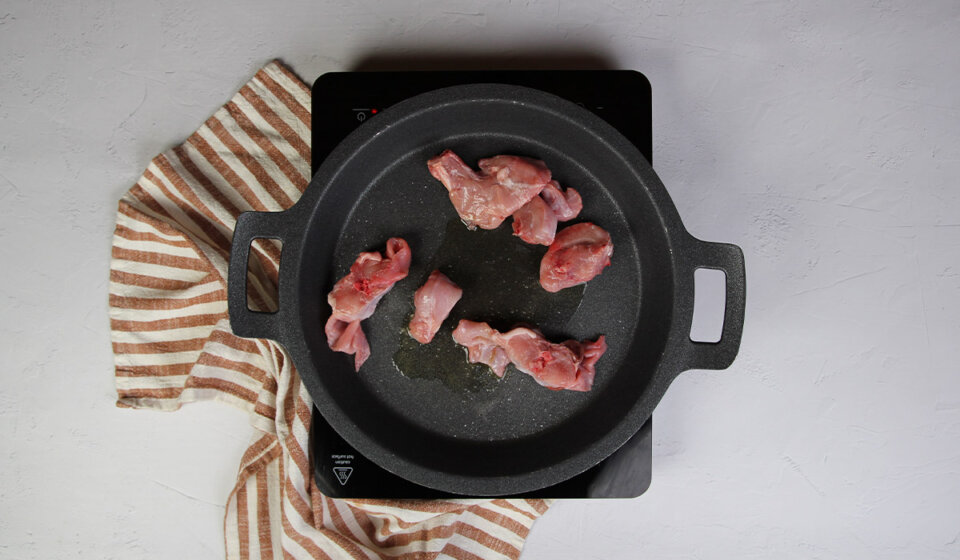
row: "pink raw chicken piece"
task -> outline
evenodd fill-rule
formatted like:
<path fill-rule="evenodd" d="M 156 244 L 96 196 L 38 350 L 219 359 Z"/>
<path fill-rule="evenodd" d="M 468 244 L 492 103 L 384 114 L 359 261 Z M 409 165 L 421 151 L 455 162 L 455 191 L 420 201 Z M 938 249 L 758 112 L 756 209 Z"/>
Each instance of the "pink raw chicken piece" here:
<path fill-rule="evenodd" d="M 500 155 L 478 161 L 479 173 L 470 168 L 452 150 L 447 150 L 428 161 L 428 168 L 432 176 L 441 182 L 448 191 L 449 196 L 461 219 L 470 228 L 495 229 L 508 217 L 538 195 L 551 178 L 550 170 L 540 161 L 516 156 Z"/>
<path fill-rule="evenodd" d="M 567 387 L 569 390 L 582 391 L 588 391 L 591 389 L 595 375 L 595 367 L 597 362 L 607 350 L 607 346 L 605 342 L 605 337 L 601 335 L 597 340 L 593 342 L 581 343 L 583 359 L 578 370 L 578 380 L 576 386 Z"/>
<path fill-rule="evenodd" d="M 431 342 L 441 325 L 455 305 L 463 295 L 463 290 L 438 270 L 434 270 L 425 283 L 414 294 L 415 314 L 409 325 L 409 332 L 414 339 L 423 344 Z"/>
<path fill-rule="evenodd" d="M 510 360 L 519 370 L 532 376 L 540 385 L 555 390 L 589 391 L 592 387 L 595 371 L 595 364 L 606 350 L 605 338 L 601 335 L 596 341 L 582 343 L 570 340 L 559 344 L 552 343 L 545 339 L 541 333 L 527 328 L 516 328 L 501 335 L 501 346 L 505 349 Z"/>
<path fill-rule="evenodd" d="M 360 320 L 349 322 L 337 320 L 332 317 L 327 322 L 325 330 L 330 348 L 335 351 L 355 355 L 355 366 L 358 371 L 360 366 L 371 354 L 369 343 L 362 330 Z"/>
<path fill-rule="evenodd" d="M 606 266 L 610 265 L 613 252 L 613 244 L 608 232 L 588 221 L 570 226 L 560 231 L 542 259 L 540 269 L 540 284 L 547 292 L 557 292 L 562 289 L 584 283 L 599 275 Z"/>
<path fill-rule="evenodd" d="M 541 197 L 537 196 L 514 213 L 512 225 L 514 234 L 527 243 L 533 244 L 550 245 L 553 241 L 556 233 L 557 221 L 555 213 Z"/>
<path fill-rule="evenodd" d="M 548 342 L 539 331 L 521 327 L 501 334 L 484 323 L 461 320 L 454 334 L 455 341 L 468 347 L 470 361 L 489 364 L 501 378 L 507 361 L 512 362 L 519 370 L 532 376 L 540 385 L 555 390 L 589 391 L 592 387 L 597 362 L 607 349 L 604 336 L 600 336 L 595 342 L 570 340 L 559 344 Z M 497 350 L 504 352 L 502 357 Z M 496 362 L 497 368 L 490 363 Z"/>
<path fill-rule="evenodd" d="M 527 243 L 547 245 L 552 244 L 555 238 L 558 221 L 566 221 L 576 217 L 582 209 L 582 200 L 576 190 L 570 188 L 564 193 L 556 181 L 550 181 L 540 194 L 514 213 L 512 227 L 515 234 Z"/>
<path fill-rule="evenodd" d="M 396 282 L 407 276 L 412 255 L 408 244 L 402 238 L 392 238 L 387 241 L 385 258 L 378 252 L 366 252 L 359 255 L 351 267 L 350 273 L 337 282 L 328 297 L 328 302 L 332 309 L 332 313 L 324 328 L 330 348 L 337 351 L 355 355 L 355 367 L 357 371 L 370 354 L 369 344 L 360 326 L 360 322 L 373 314 L 377 304 Z"/>
<path fill-rule="evenodd" d="M 453 339 L 459 344 L 468 348 L 468 358 L 471 363 L 482 363 L 488 365 L 498 377 L 503 377 L 506 367 L 510 362 L 504 349 L 499 346 L 499 333 L 486 323 L 475 322 L 467 320 L 461 320 L 453 333 Z"/>
<path fill-rule="evenodd" d="M 562 222 L 571 220 L 579 214 L 583 207 L 582 199 L 577 191 L 572 188 L 568 188 L 564 192 L 560 187 L 559 183 L 552 181 L 540 192 L 540 195 L 552 209 L 558 221 Z"/>

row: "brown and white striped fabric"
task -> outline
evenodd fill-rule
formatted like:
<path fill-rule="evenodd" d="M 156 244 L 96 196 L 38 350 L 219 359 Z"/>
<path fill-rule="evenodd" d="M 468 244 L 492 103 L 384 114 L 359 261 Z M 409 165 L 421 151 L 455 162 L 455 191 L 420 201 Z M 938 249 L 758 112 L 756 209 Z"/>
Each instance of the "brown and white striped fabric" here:
<path fill-rule="evenodd" d="M 239 338 L 231 333 L 227 310 L 226 279 L 232 231 L 240 211 L 280 211 L 294 204 L 310 180 L 310 91 L 296 76 L 276 61 L 263 68 L 223 107 L 181 145 L 154 158 L 138 182 L 119 202 L 110 273 L 110 310 L 118 402 L 123 407 L 175 410 L 186 402 L 216 398 L 248 410 L 254 430 L 253 441 L 241 461 L 237 483 L 227 503 L 224 527 L 227 558 L 369 558 L 434 559 L 518 558 L 529 528 L 550 504 L 543 500 L 465 500 L 425 501 L 343 500 L 322 496 L 312 476 L 307 444 L 312 404 L 286 351 L 272 341 Z M 280 249 L 271 243 L 257 242 L 252 252 L 251 305 L 261 309 L 271 308 Z"/>

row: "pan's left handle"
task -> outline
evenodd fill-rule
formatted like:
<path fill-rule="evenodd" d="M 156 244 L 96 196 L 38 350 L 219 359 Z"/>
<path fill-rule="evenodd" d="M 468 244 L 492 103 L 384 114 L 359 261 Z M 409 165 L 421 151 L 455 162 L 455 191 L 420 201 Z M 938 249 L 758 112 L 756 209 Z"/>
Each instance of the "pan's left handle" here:
<path fill-rule="evenodd" d="M 745 312 L 746 284 L 745 263 L 743 253 L 739 246 L 723 243 L 704 242 L 691 237 L 688 253 L 690 263 L 683 272 L 690 275 L 689 282 L 693 284 L 692 277 L 696 269 L 705 268 L 720 270 L 725 274 L 726 288 L 725 310 L 720 340 L 716 342 L 697 342 L 689 338 L 689 322 L 685 323 L 687 337 L 684 341 L 683 358 L 683 369 L 707 369 L 716 370 L 728 368 L 733 362 L 739 351 L 742 336 Z M 691 322 L 693 307 L 691 297 L 689 311 Z"/>
<path fill-rule="evenodd" d="M 280 334 L 280 319 L 283 303 L 281 298 L 276 312 L 261 312 L 250 310 L 247 303 L 247 281 L 248 261 L 251 244 L 256 239 L 277 239 L 284 243 L 284 250 L 288 249 L 285 242 L 287 238 L 285 224 L 291 222 L 285 212 L 244 212 L 237 219 L 232 242 L 227 284 L 228 292 L 228 305 L 231 328 L 237 336 L 252 338 L 264 338 L 279 340 Z M 283 258 L 281 254 L 281 273 L 283 265 Z"/>

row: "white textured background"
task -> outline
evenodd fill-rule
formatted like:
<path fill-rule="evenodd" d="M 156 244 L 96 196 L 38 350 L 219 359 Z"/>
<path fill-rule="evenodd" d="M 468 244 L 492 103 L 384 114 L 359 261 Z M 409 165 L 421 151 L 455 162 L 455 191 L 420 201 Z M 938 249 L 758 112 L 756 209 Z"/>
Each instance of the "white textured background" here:
<path fill-rule="evenodd" d="M 959 558 L 960 543 L 960 4 L 954 1 L 740 2 L 525 1 L 232 3 L 224 12 L 205 2 L 69 2 L 0 0 L 0 376 L 0 558 L 221 558 L 223 507 L 250 430 L 242 413 L 217 404 L 195 404 L 173 414 L 115 410 L 106 306 L 109 250 L 116 202 L 155 154 L 183 140 L 265 62 L 279 56 L 308 82 L 325 71 L 349 69 L 367 56 L 437 53 L 493 56 L 506 63 L 533 52 L 594 53 L 614 66 L 641 70 L 654 84 L 655 164 L 689 229 L 700 238 L 737 243 L 747 255 L 748 319 L 739 360 L 727 372 L 687 372 L 677 380 L 656 412 L 653 486 L 639 500 L 561 502 L 534 527 L 523 560 L 613 558 Z"/>

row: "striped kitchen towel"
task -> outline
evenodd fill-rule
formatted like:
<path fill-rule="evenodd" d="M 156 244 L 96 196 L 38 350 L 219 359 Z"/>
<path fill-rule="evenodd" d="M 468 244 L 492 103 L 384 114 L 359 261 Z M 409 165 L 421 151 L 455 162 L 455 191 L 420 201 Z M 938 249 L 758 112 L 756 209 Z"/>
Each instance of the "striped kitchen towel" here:
<path fill-rule="evenodd" d="M 176 411 L 185 402 L 212 399 L 228 402 L 249 411 L 254 437 L 240 464 L 237 482 L 227 502 L 224 525 L 226 558 L 395 558 L 399 559 L 468 558 L 517 558 L 534 520 L 546 511 L 549 501 L 520 499 L 412 501 L 330 499 L 319 492 L 312 475 L 307 442 L 313 404 L 284 348 L 271 341 L 233 336 L 228 318 L 226 281 L 232 231 L 238 214 L 247 210 L 280 211 L 294 204 L 310 180 L 310 90 L 290 71 L 276 61 L 264 67 L 184 143 L 154 158 L 140 179 L 120 200 L 113 242 L 109 299 L 118 406 Z M 250 304 L 260 310 L 272 308 L 280 249 L 273 241 L 257 240 L 251 253 Z"/>

